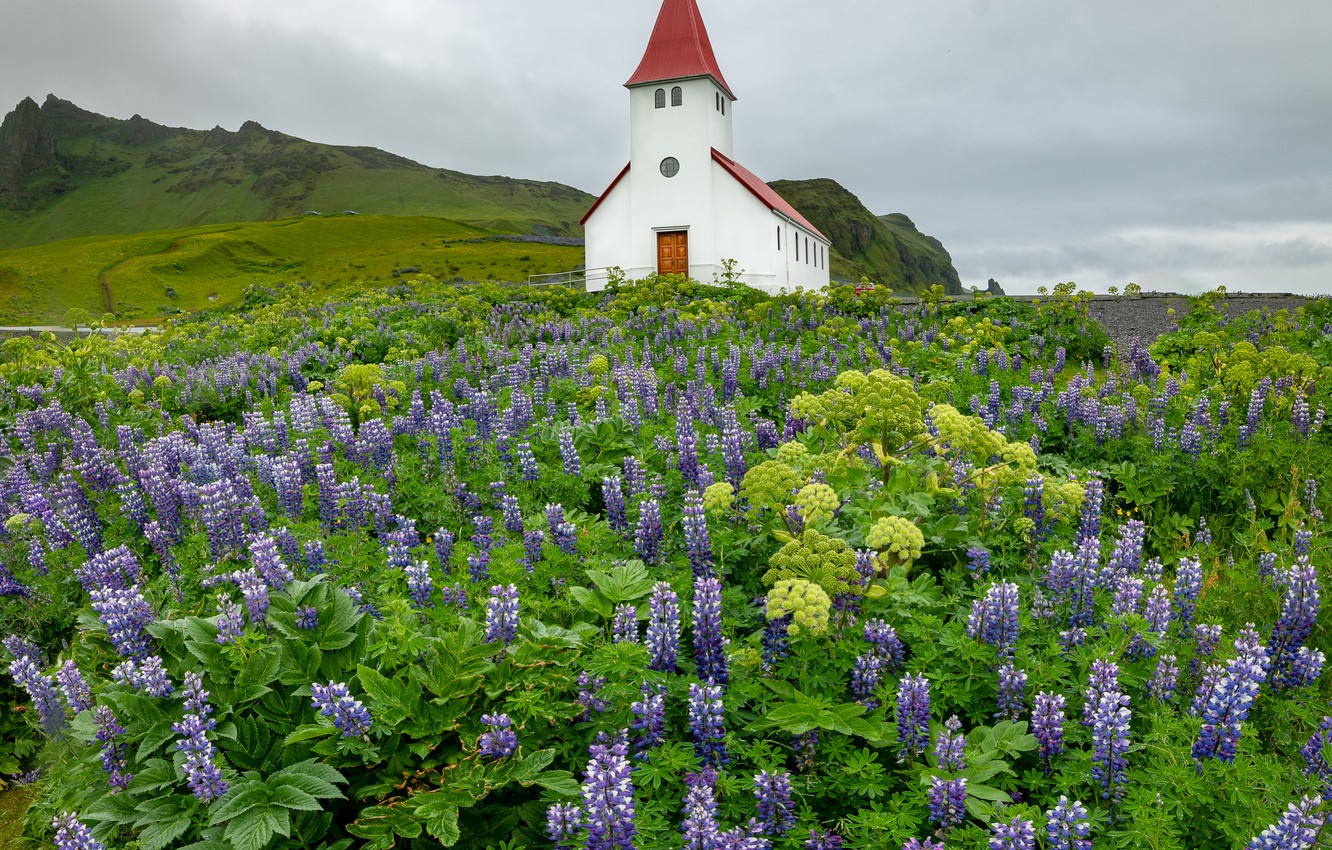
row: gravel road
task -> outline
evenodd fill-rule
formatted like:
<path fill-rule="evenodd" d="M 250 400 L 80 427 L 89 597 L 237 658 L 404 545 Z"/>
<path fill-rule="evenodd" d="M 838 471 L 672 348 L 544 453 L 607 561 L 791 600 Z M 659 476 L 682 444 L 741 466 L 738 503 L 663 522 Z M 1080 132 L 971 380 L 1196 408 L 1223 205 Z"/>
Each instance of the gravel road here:
<path fill-rule="evenodd" d="M 1096 298 L 1090 306 L 1091 314 L 1099 320 L 1114 344 L 1121 357 L 1126 354 L 1134 337 L 1139 337 L 1146 347 L 1161 335 L 1177 329 L 1177 320 L 1187 314 L 1191 306 L 1187 297 L 1167 294 L 1146 294 L 1139 298 Z M 1238 317 L 1254 310 L 1273 312 L 1280 309 L 1294 310 L 1308 301 L 1306 297 L 1286 295 L 1250 294 L 1228 294 L 1224 309 L 1229 316 Z"/>

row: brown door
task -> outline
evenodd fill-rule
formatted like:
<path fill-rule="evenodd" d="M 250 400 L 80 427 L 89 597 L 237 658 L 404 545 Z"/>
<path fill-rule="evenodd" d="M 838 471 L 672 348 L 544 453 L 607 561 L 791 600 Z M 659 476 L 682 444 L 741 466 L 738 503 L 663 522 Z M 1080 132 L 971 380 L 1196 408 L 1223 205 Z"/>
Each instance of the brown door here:
<path fill-rule="evenodd" d="M 658 232 L 658 272 L 663 275 L 674 273 L 688 275 L 689 269 L 687 231 Z"/>

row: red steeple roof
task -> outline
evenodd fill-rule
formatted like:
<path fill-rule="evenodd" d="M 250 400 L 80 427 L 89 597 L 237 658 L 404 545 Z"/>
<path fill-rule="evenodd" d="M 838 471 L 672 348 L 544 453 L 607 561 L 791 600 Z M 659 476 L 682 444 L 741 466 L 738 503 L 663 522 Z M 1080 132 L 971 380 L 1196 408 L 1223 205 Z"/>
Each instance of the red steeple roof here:
<path fill-rule="evenodd" d="M 697 4 L 695 0 L 664 0 L 646 52 L 637 70 L 625 85 L 629 87 L 681 78 L 711 76 L 734 101 L 734 96 L 719 67 Z"/>

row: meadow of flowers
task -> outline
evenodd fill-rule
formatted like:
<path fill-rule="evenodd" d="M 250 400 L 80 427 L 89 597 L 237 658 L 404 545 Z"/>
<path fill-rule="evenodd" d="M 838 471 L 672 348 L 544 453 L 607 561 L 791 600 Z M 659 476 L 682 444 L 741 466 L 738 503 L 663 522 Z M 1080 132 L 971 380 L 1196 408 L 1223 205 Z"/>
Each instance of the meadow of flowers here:
<path fill-rule="evenodd" d="M 752 850 L 779 848 L 1306 848 L 1319 842 L 1332 793 L 1332 732 L 1320 587 L 1330 561 L 1321 490 L 1332 455 L 1324 414 L 1332 397 L 1332 301 L 1316 300 L 1297 312 L 1226 319 L 1212 293 L 1157 342 L 1115 352 L 1071 286 L 1036 304 L 1000 298 L 956 304 L 934 292 L 908 309 L 883 292 L 771 298 L 742 288 L 659 278 L 602 293 L 411 284 L 324 304 L 297 290 L 251 293 L 249 310 L 182 321 L 143 337 L 8 340 L 0 348 L 0 660 L 0 784 L 33 793 L 19 846 L 71 848 L 500 848 Z"/>

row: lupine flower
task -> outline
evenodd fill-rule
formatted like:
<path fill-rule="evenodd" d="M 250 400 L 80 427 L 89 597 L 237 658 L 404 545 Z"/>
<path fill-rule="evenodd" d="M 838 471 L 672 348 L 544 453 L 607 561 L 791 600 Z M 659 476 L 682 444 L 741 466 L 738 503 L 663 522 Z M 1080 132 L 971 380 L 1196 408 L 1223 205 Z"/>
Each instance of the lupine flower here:
<path fill-rule="evenodd" d="M 506 530 L 510 533 L 521 536 L 525 530 L 520 503 L 517 497 L 507 493 L 501 496 L 500 503 Z"/>
<path fill-rule="evenodd" d="M 609 703 L 600 697 L 600 691 L 606 684 L 606 678 L 582 671 L 578 679 L 579 692 L 577 701 L 584 709 L 578 719 L 582 722 L 590 721 L 594 712 L 599 713 L 603 712 L 609 707 Z"/>
<path fill-rule="evenodd" d="M 557 804 L 550 805 L 547 811 L 547 835 L 552 842 L 554 850 L 572 850 L 576 845 L 576 839 L 583 828 L 582 823 L 583 815 L 581 807 L 576 804 Z"/>
<path fill-rule="evenodd" d="M 970 572 L 975 575 L 983 575 L 989 571 L 991 562 L 991 553 L 985 548 L 978 546 L 973 546 L 968 549 L 966 553 L 968 561 L 967 567 Z"/>
<path fill-rule="evenodd" d="M 617 477 L 605 477 L 602 482 L 603 501 L 605 505 L 607 514 L 607 520 L 613 530 L 623 535 L 627 533 L 629 528 L 626 513 L 626 504 L 621 479 Z"/>
<path fill-rule="evenodd" d="M 144 694 L 157 698 L 163 698 L 174 693 L 174 688 L 164 668 L 160 656 L 153 655 L 140 662 L 132 659 L 126 660 L 112 670 L 111 676 L 114 682 L 127 684 Z"/>
<path fill-rule="evenodd" d="M 810 829 L 809 837 L 804 844 L 804 850 L 841 850 L 843 843 L 842 837 L 834 833 Z"/>
<path fill-rule="evenodd" d="M 1118 802 L 1123 793 L 1122 786 L 1127 783 L 1127 766 L 1126 755 L 1130 745 L 1130 727 L 1131 713 L 1128 707 L 1129 698 L 1118 689 L 1117 681 L 1112 680 L 1097 692 L 1094 684 L 1088 691 L 1088 722 L 1091 727 L 1094 748 L 1092 774 L 1093 780 L 1102 786 L 1102 798 Z"/>
<path fill-rule="evenodd" d="M 408 565 L 404 571 L 406 575 L 409 593 L 413 606 L 419 609 L 433 608 L 434 603 L 432 598 L 434 590 L 433 580 L 430 575 L 428 562 L 421 560 Z"/>
<path fill-rule="evenodd" d="M 852 672 L 851 687 L 852 694 L 857 702 L 865 706 L 871 711 L 879 707 L 879 701 L 873 697 L 881 683 L 881 674 L 884 664 L 880 656 L 874 653 L 868 653 L 857 656 Z"/>
<path fill-rule="evenodd" d="M 347 684 L 331 682 L 326 685 L 312 683 L 310 687 L 313 706 L 318 708 L 322 716 L 330 718 L 344 738 L 360 737 L 367 738 L 372 725 L 372 719 L 369 710 L 365 708 L 361 702 L 351 697 Z"/>
<path fill-rule="evenodd" d="M 455 535 L 451 531 L 441 528 L 436 531 L 433 541 L 436 553 L 441 569 L 446 572 L 449 570 L 449 564 L 455 544 Z"/>
<path fill-rule="evenodd" d="M 957 716 L 953 715 L 945 723 L 935 740 L 932 754 L 936 759 L 939 769 L 948 772 L 958 772 L 966 769 L 966 764 L 964 755 L 967 742 L 965 735 L 960 734 L 961 723 Z"/>
<path fill-rule="evenodd" d="M 303 630 L 312 630 L 318 627 L 319 623 L 317 610 L 312 606 L 298 606 L 295 611 L 296 615 L 296 627 Z"/>
<path fill-rule="evenodd" d="M 945 780 L 937 776 L 930 776 L 931 785 L 928 793 L 929 805 L 929 817 L 945 832 L 962 823 L 966 818 L 967 779 L 963 777 Z"/>
<path fill-rule="evenodd" d="M 232 573 L 232 579 L 240 589 L 245 605 L 247 617 L 251 623 L 263 623 L 270 603 L 269 585 L 253 567 L 245 570 Z"/>
<path fill-rule="evenodd" d="M 1285 592 L 1281 614 L 1273 628 L 1268 644 L 1273 682 L 1278 687 L 1299 687 L 1293 674 L 1295 659 L 1305 641 L 1313 631 L 1321 605 L 1317 570 L 1305 555 L 1298 560 L 1285 575 Z"/>
<path fill-rule="evenodd" d="M 1324 757 L 1324 749 L 1332 744 L 1332 717 L 1324 716 L 1318 731 L 1312 735 L 1301 749 L 1301 754 L 1305 761 L 1304 774 L 1309 777 L 1317 777 L 1325 800 L 1332 799 L 1332 767 Z"/>
<path fill-rule="evenodd" d="M 125 729 L 121 726 L 111 709 L 105 706 L 97 706 L 93 716 L 96 727 L 95 739 L 102 743 L 101 754 L 103 768 L 108 775 L 108 783 L 113 793 L 126 788 L 134 776 L 126 772 L 125 745 L 117 739 L 125 733 Z"/>
<path fill-rule="evenodd" d="M 646 681 L 641 684 L 641 700 L 631 704 L 631 710 L 635 717 L 635 721 L 631 728 L 636 734 L 634 740 L 634 751 L 637 758 L 646 758 L 646 752 L 665 740 L 665 702 L 666 688 L 661 685 L 653 685 Z"/>
<path fill-rule="evenodd" d="M 1196 608 L 1196 604 L 1202 588 L 1202 571 L 1200 561 L 1182 558 L 1177 568 L 1173 603 L 1175 618 L 1179 621 L 1181 635 L 1187 637 L 1192 634 L 1192 621 Z"/>
<path fill-rule="evenodd" d="M 80 712 L 92 707 L 93 703 L 91 690 L 75 662 L 71 659 L 66 661 L 59 669 L 56 674 L 56 679 L 64 696 L 66 702 L 75 713 Z"/>
<path fill-rule="evenodd" d="M 689 717 L 696 755 L 709 765 L 720 766 L 730 762 L 724 742 L 725 733 L 724 720 L 723 692 L 720 686 L 707 684 L 701 685 L 691 684 L 689 690 Z"/>
<path fill-rule="evenodd" d="M 635 535 L 635 551 L 641 560 L 648 565 L 656 565 L 660 560 L 664 536 L 659 503 L 654 498 L 643 502 L 640 509 L 640 516 Z"/>
<path fill-rule="evenodd" d="M 1285 682 L 1287 687 L 1294 688 L 1303 688 L 1313 686 L 1321 676 L 1326 660 L 1325 654 L 1321 650 L 1311 649 L 1307 646 L 1302 646 L 1297 652 L 1291 663 Z"/>
<path fill-rule="evenodd" d="M 687 552 L 692 570 L 695 576 L 704 576 L 713 574 L 713 558 L 702 493 L 697 489 L 686 492 L 682 524 L 684 532 Z"/>
<path fill-rule="evenodd" d="M 56 830 L 54 839 L 57 850 L 106 850 L 105 845 L 95 839 L 90 829 L 80 822 L 76 815 L 70 811 L 55 818 L 52 822 L 52 828 Z"/>
<path fill-rule="evenodd" d="M 20 637 L 6 638 L 6 648 L 17 657 L 9 666 L 8 671 L 14 682 L 28 692 L 33 701 L 33 705 L 48 735 L 57 735 L 65 725 L 66 719 L 60 695 L 51 679 L 42 674 L 37 664 L 39 656 L 35 646 Z"/>
<path fill-rule="evenodd" d="M 1041 692 L 1036 696 L 1032 717 L 1032 733 L 1039 743 L 1039 753 L 1046 775 L 1050 775 L 1050 762 L 1056 756 L 1064 753 L 1064 728 L 1066 701 L 1064 695 Z"/>
<path fill-rule="evenodd" d="M 729 641 L 722 635 L 721 620 L 721 583 L 716 577 L 695 579 L 694 615 L 693 620 L 693 637 L 696 666 L 700 679 L 711 684 L 725 686 L 729 680 L 729 668 L 725 654 Z"/>
<path fill-rule="evenodd" d="M 1046 813 L 1047 819 L 1046 830 L 1051 850 L 1092 850 L 1093 846 L 1090 836 L 1089 812 L 1080 801 L 1070 802 L 1066 796 L 1061 795 L 1056 806 Z"/>
<path fill-rule="evenodd" d="M 612 625 L 612 643 L 619 643 L 626 642 L 637 643 L 639 638 L 637 614 L 634 606 L 629 603 L 622 603 L 616 607 Z"/>
<path fill-rule="evenodd" d="M 135 588 L 103 587 L 90 591 L 91 606 L 105 627 L 108 635 L 118 653 L 127 658 L 141 658 L 151 652 L 152 640 L 145 629 L 154 619 L 153 611 L 141 593 Z"/>
<path fill-rule="evenodd" d="M 496 585 L 490 588 L 490 598 L 487 603 L 485 639 L 487 643 L 499 642 L 507 646 L 516 640 L 519 623 L 519 597 L 516 585 L 510 584 L 506 586 Z"/>
<path fill-rule="evenodd" d="M 1250 710 L 1269 671 L 1269 659 L 1259 637 L 1250 624 L 1235 642 L 1236 657 L 1229 662 L 1224 675 L 1211 692 L 1201 710 L 1203 724 L 1192 751 L 1195 761 L 1199 763 L 1208 758 L 1218 758 L 1227 763 L 1233 763 L 1242 731 L 1242 724 L 1247 720 Z"/>
<path fill-rule="evenodd" d="M 1326 814 L 1320 810 L 1321 801 L 1317 797 L 1304 796 L 1299 803 L 1291 803 L 1279 820 L 1245 845 L 1245 850 L 1305 850 L 1314 846 L 1318 841 L 1326 820 Z"/>
<path fill-rule="evenodd" d="M 558 440 L 559 449 L 563 464 L 563 468 L 566 475 L 575 476 L 581 476 L 581 461 L 574 443 L 573 432 L 567 429 L 560 432 Z"/>
<path fill-rule="evenodd" d="M 972 611 L 967 624 L 968 636 L 995 647 L 1001 657 L 1011 657 L 1018 638 L 1019 628 L 1019 595 L 1017 585 L 1009 582 L 999 582 L 988 589 L 984 597 L 973 602 Z"/>
<path fill-rule="evenodd" d="M 1017 721 L 1025 708 L 1026 690 L 1028 679 L 1027 672 L 1016 668 L 1012 663 L 1006 663 L 998 671 L 998 691 L 996 719 L 1006 719 Z"/>
<path fill-rule="evenodd" d="M 794 808 L 791 797 L 792 789 L 789 773 L 783 772 L 771 773 L 763 771 L 754 777 L 755 794 L 758 813 L 757 821 L 761 834 L 771 836 L 784 836 L 795 824 Z"/>
<path fill-rule="evenodd" d="M 913 837 L 908 839 L 902 846 L 902 850 L 945 850 L 945 845 L 941 842 L 936 842 L 930 838 L 920 839 Z"/>
<path fill-rule="evenodd" d="M 633 850 L 633 840 L 636 834 L 634 790 L 625 734 L 621 733 L 613 738 L 600 737 L 590 748 L 592 757 L 587 767 L 582 788 L 584 821 L 587 832 L 585 850 Z"/>
<path fill-rule="evenodd" d="M 923 753 L 928 745 L 930 710 L 930 686 L 928 680 L 922 676 L 909 674 L 900 681 L 898 694 L 897 719 L 898 742 L 904 747 L 898 761 L 913 759 Z"/>
<path fill-rule="evenodd" d="M 1168 702 L 1172 700 L 1177 687 L 1179 671 L 1176 661 L 1176 655 L 1168 653 L 1161 656 L 1156 665 L 1149 687 L 1149 692 L 1152 698 L 1159 702 Z"/>
<path fill-rule="evenodd" d="M 905 650 L 894 629 L 880 619 L 871 619 L 865 622 L 863 636 L 884 663 L 886 668 L 894 671 L 900 669 L 904 662 Z"/>
<path fill-rule="evenodd" d="M 991 823 L 992 835 L 988 843 L 989 850 L 1035 850 L 1035 835 L 1033 823 L 1018 816 L 1008 823 Z"/>
<path fill-rule="evenodd" d="M 705 766 L 702 771 L 685 775 L 686 791 L 683 801 L 683 816 L 681 828 L 685 850 L 712 850 L 717 847 L 720 839 L 718 825 L 716 821 L 716 805 L 714 785 L 716 778 L 715 769 Z"/>
<path fill-rule="evenodd" d="M 219 632 L 215 639 L 218 644 L 226 645 L 232 643 L 244 633 L 245 621 L 244 613 L 241 607 L 233 602 L 230 597 L 223 593 L 219 593 L 217 597 L 218 613 L 218 628 Z"/>
<path fill-rule="evenodd" d="M 207 732 L 214 730 L 217 724 L 211 716 L 213 710 L 208 701 L 209 694 L 203 687 L 200 677 L 192 671 L 187 671 L 184 679 L 185 713 L 181 722 L 172 725 L 172 730 L 183 737 L 176 745 L 177 749 L 185 753 L 183 770 L 195 797 L 205 803 L 209 803 L 225 795 L 229 787 L 215 761 L 216 748 L 207 737 Z"/>
<path fill-rule="evenodd" d="M 678 597 L 668 582 L 659 582 L 654 585 L 652 596 L 649 601 L 649 622 L 647 628 L 645 642 L 650 654 L 649 668 L 656 671 L 670 673 L 676 670 L 681 632 L 681 617 Z"/>
<path fill-rule="evenodd" d="M 496 760 L 513 755 L 517 750 L 518 742 L 516 733 L 511 729 L 512 722 L 508 714 L 485 714 L 480 720 L 489 728 L 479 736 L 478 744 L 480 755 L 491 760 Z"/>
<path fill-rule="evenodd" d="M 535 565 L 541 561 L 543 557 L 544 532 L 540 529 L 530 529 L 524 532 L 523 540 L 524 548 L 523 564 L 526 570 L 530 573 L 534 572 Z"/>

